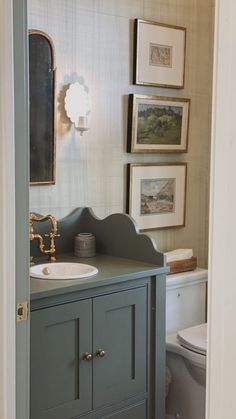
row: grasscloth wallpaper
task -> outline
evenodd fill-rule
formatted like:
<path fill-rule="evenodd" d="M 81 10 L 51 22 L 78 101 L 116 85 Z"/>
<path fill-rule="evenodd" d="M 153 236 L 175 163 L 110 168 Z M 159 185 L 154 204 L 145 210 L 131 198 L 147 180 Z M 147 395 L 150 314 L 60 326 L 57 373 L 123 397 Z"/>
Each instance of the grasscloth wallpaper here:
<path fill-rule="evenodd" d="M 42 213 L 52 213 L 60 218 L 66 215 L 74 208 L 80 206 L 91 206 L 99 217 L 104 217 L 112 213 L 125 211 L 126 203 L 126 164 L 134 162 L 188 162 L 188 169 L 186 227 L 182 228 L 160 230 L 149 233 L 157 242 L 158 247 L 164 251 L 180 247 L 192 247 L 199 260 L 199 266 L 207 266 L 209 179 L 211 121 L 212 58 L 213 48 L 213 20 L 214 6 L 212 0 L 41 0 L 30 0 L 28 4 L 29 12 L 29 28 L 44 30 L 53 38 L 56 54 L 57 77 L 56 116 L 56 186 L 31 186 L 30 191 L 30 209 Z M 128 93 L 150 94 L 174 97 L 185 97 L 191 99 L 189 142 L 189 152 L 185 154 L 149 154 L 138 155 L 126 153 L 126 142 L 128 99 Z M 187 44 L 185 88 L 180 90 L 136 86 L 132 85 L 133 19 L 137 17 L 187 27 Z M 82 79 L 89 88 L 92 109 L 89 119 L 90 130 L 82 136 L 71 125 L 65 114 L 63 103 L 68 83 Z"/>

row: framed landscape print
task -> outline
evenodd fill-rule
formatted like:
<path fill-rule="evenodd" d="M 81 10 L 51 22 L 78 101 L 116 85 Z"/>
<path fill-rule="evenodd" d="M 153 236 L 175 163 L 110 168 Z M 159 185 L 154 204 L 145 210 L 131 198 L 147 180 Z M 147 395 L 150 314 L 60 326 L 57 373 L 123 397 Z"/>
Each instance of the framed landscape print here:
<path fill-rule="evenodd" d="M 139 19 L 135 19 L 134 60 L 134 83 L 142 85 L 159 86 L 180 89 L 184 87 L 185 59 L 186 43 L 186 28 L 175 26 Z"/>
<path fill-rule="evenodd" d="M 185 225 L 186 188 L 187 166 L 185 163 L 165 164 L 132 164 L 128 165 L 128 200 L 127 211 L 132 218 L 136 221 L 141 231 L 153 230 L 170 227 L 180 227 Z"/>
<path fill-rule="evenodd" d="M 159 152 L 187 152 L 188 140 L 190 99 L 154 96 L 134 95 L 130 94 L 129 99 L 128 126 L 128 152 L 138 153 Z"/>

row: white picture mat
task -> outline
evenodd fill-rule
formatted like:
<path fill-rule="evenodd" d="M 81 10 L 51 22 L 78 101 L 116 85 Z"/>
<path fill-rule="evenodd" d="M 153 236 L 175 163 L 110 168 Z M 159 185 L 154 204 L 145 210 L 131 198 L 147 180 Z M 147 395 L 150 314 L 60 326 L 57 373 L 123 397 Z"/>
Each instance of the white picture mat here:
<path fill-rule="evenodd" d="M 130 214 L 137 223 L 140 229 L 150 229 L 171 226 L 184 225 L 185 203 L 185 191 L 186 169 L 186 165 L 172 166 L 159 166 L 135 166 L 131 167 L 131 178 L 132 180 L 130 202 Z M 164 178 L 176 178 L 175 207 L 175 211 L 171 213 L 148 215 L 141 215 L 141 180 L 146 179 L 161 179 Z"/>
<path fill-rule="evenodd" d="M 158 146 L 158 149 L 171 150 L 186 149 L 186 145 L 188 136 L 187 137 L 188 131 L 188 124 L 189 106 L 189 102 L 173 101 L 156 100 L 136 98 L 135 107 L 135 112 L 134 110 L 136 116 L 134 126 L 134 138 L 136 139 L 135 144 L 135 148 L 140 150 L 145 149 L 155 150 Z M 165 106 L 172 106 L 179 107 L 183 108 L 182 122 L 181 139 L 181 144 L 176 144 L 178 145 L 173 144 L 167 145 L 169 144 L 140 144 L 137 142 L 138 120 L 138 108 L 139 104 L 145 104 Z"/>
<path fill-rule="evenodd" d="M 138 59 L 137 70 L 137 82 L 143 82 L 153 84 L 171 85 L 182 86 L 184 79 L 185 44 L 185 31 L 181 29 L 172 28 L 143 22 L 139 22 L 139 26 L 137 55 Z M 169 46 L 172 46 L 172 67 L 162 66 L 152 66 L 149 61 L 150 57 L 150 43 Z"/>

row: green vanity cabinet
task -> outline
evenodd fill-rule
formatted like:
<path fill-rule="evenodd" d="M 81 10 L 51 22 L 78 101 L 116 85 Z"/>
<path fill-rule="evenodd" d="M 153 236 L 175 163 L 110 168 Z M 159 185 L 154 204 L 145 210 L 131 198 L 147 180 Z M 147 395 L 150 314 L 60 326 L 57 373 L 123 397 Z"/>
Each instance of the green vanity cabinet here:
<path fill-rule="evenodd" d="M 137 395 L 143 395 L 147 390 L 147 324 L 148 320 L 147 303 L 147 286 L 127 290 L 38 310 L 32 312 L 31 317 L 31 419 L 71 419 L 102 408 L 120 403 Z M 121 413 L 114 414 L 114 418 L 129 417 L 146 418 L 146 409 L 143 405 L 134 407 L 134 412 L 125 410 Z M 106 417 L 97 415 L 89 417 Z"/>
<path fill-rule="evenodd" d="M 139 232 L 138 227 L 130 217 L 124 214 L 113 214 L 102 220 L 98 219 L 90 208 L 79 208 L 58 222 L 58 229 L 62 237 L 56 241 L 58 262 L 86 263 L 97 268 L 97 274 L 88 278 L 60 280 L 31 278 L 31 419 L 165 419 L 165 303 L 166 289 L 165 276 L 168 271 L 163 253 L 159 251 L 151 238 Z M 79 258 L 74 255 L 75 235 L 82 232 L 92 233 L 96 238 L 96 256 L 89 258 Z M 45 262 L 38 251 L 37 242 L 31 243 L 31 254 L 37 263 Z M 51 227 L 46 222 L 35 226 L 35 232 L 43 237 Z"/>

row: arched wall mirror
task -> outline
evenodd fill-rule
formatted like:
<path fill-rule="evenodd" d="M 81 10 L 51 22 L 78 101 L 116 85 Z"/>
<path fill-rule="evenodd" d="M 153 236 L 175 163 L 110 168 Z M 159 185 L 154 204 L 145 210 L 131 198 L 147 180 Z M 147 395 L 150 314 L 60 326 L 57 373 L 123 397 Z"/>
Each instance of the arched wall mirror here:
<path fill-rule="evenodd" d="M 36 30 L 29 30 L 29 85 L 30 107 L 30 185 L 55 184 L 55 129 L 54 125 L 55 113 L 55 53 L 52 39 L 44 32 Z"/>

